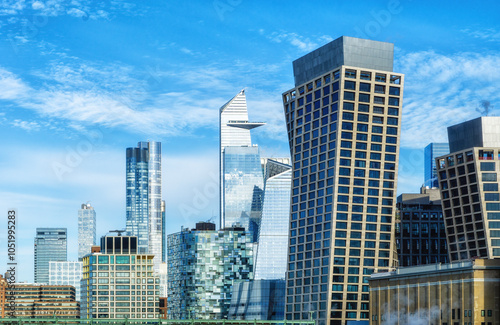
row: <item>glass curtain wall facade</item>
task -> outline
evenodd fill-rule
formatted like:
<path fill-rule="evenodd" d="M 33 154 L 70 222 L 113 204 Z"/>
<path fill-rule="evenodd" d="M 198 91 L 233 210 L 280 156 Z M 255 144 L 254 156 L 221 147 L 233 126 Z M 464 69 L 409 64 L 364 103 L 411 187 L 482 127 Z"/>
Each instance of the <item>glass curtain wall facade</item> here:
<path fill-rule="evenodd" d="M 67 261 L 67 228 L 36 228 L 36 235 L 34 241 L 34 283 L 42 283 L 49 284 L 49 261 Z"/>
<path fill-rule="evenodd" d="M 270 159 L 266 159 L 265 166 L 265 185 L 262 215 L 259 231 L 257 254 L 255 258 L 255 280 L 268 279 L 285 279 L 287 261 L 288 235 L 289 225 L 292 170 L 291 166 Z"/>
<path fill-rule="evenodd" d="M 253 247 L 251 233 L 241 228 L 227 228 L 219 231 L 211 230 L 201 230 L 206 228 L 184 229 L 180 232 L 168 235 L 168 319 L 223 319 L 227 318 L 231 301 L 231 296 L 233 284 L 238 281 L 248 281 L 253 279 Z"/>
<path fill-rule="evenodd" d="M 307 320 L 312 316 L 321 325 L 339 325 L 354 321 L 369 321 L 369 292 L 368 279 L 371 273 L 390 270 L 397 262 L 394 234 L 397 173 L 398 169 L 399 139 L 404 75 L 392 72 L 393 44 L 347 37 L 342 37 L 293 62 L 296 87 L 282 94 L 293 168 L 286 302 L 286 320 Z"/>
<path fill-rule="evenodd" d="M 432 188 L 438 188 L 439 186 L 437 176 L 437 172 L 435 160 L 436 158 L 447 154 L 450 152 L 448 143 L 431 143 L 425 147 L 424 152 L 425 159 L 424 164 L 424 174 L 425 172 L 424 186 Z"/>
<path fill-rule="evenodd" d="M 154 254 L 155 270 L 161 262 L 163 254 L 164 218 L 162 211 L 161 188 L 161 142 L 149 142 L 139 142 L 137 148 L 127 148 L 126 155 L 126 228 L 128 234 L 134 236 L 138 236 L 138 249 L 140 253 Z"/>
<path fill-rule="evenodd" d="M 78 260 L 81 261 L 83 257 L 91 252 L 91 247 L 96 245 L 96 214 L 94 208 L 88 203 L 81 205 L 81 209 L 79 209 L 78 214 Z"/>
<path fill-rule="evenodd" d="M 233 208 L 235 203 L 231 197 L 226 200 L 226 178 L 225 155 L 226 147 L 236 147 L 251 148 L 246 151 L 243 149 L 234 149 L 235 154 L 248 154 L 250 158 L 257 149 L 252 149 L 250 130 L 257 127 L 264 125 L 264 123 L 256 122 L 249 122 L 245 92 L 243 90 L 220 108 L 219 114 L 220 134 L 219 133 L 220 146 L 220 228 L 231 227 L 234 222 L 234 218 L 238 219 L 240 214 L 250 215 L 250 210 L 236 212 L 232 210 L 226 221 L 226 204 L 233 205 Z M 234 178 L 234 170 L 238 168 L 233 161 L 232 169 L 230 179 Z M 251 204 L 252 196 L 246 196 L 245 200 L 247 200 L 246 205 Z M 246 168 L 245 162 L 242 168 Z M 248 220 L 243 224 L 249 224 Z M 262 182 L 262 171 L 261 178 L 260 185 Z M 261 191 L 263 186 L 260 186 Z M 259 186 L 259 184 L 254 185 Z"/>
<path fill-rule="evenodd" d="M 236 147 L 230 146 L 225 148 L 223 153 L 224 169 L 224 220 L 225 224 L 230 226 L 239 225 L 252 233 L 252 240 L 256 241 L 261 218 L 264 181 L 261 168 L 259 150 L 257 146 L 244 146 Z"/>
<path fill-rule="evenodd" d="M 51 261 L 49 264 L 49 285 L 70 285 L 76 288 L 76 300 L 80 301 L 81 297 L 80 288 L 80 282 L 82 278 L 83 262 L 72 261 L 60 262 Z"/>

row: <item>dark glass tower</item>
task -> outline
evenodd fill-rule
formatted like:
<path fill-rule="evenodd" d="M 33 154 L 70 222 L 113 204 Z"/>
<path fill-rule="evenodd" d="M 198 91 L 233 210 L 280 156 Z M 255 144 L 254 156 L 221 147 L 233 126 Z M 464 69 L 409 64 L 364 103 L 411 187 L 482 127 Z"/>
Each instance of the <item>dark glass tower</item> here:
<path fill-rule="evenodd" d="M 36 235 L 34 241 L 34 283 L 49 283 L 49 261 L 67 261 L 67 228 L 36 228 Z"/>

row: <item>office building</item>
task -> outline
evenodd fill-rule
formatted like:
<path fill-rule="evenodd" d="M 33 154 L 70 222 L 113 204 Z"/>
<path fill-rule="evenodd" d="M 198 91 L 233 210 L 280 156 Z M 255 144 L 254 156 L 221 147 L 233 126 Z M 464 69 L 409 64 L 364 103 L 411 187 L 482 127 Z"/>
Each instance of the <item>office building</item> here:
<path fill-rule="evenodd" d="M 439 187 L 437 176 L 435 159 L 440 156 L 446 155 L 450 152 L 448 143 L 431 143 L 425 147 L 424 152 L 424 186 L 431 188 L 435 188 Z"/>
<path fill-rule="evenodd" d="M 259 231 L 257 252 L 255 258 L 255 280 L 269 279 L 285 279 L 288 254 L 288 237 L 290 210 L 290 201 L 292 170 L 291 166 L 272 159 L 265 159 L 264 162 L 265 181 L 263 207 Z"/>
<path fill-rule="evenodd" d="M 150 253 L 154 255 L 154 260 L 155 270 L 157 270 L 164 254 L 163 252 L 164 220 L 164 214 L 162 210 L 161 189 L 161 142 L 139 142 L 137 147 L 133 148 L 127 148 L 126 153 L 126 228 L 128 236 L 138 236 L 138 252 L 142 254 Z"/>
<path fill-rule="evenodd" d="M 182 228 L 180 232 L 168 235 L 168 319 L 223 319 L 227 318 L 231 301 L 232 285 L 239 281 L 248 281 L 253 279 L 253 247 L 251 233 L 240 227 L 227 228 L 216 231 L 214 223 L 197 223 L 195 229 Z"/>
<path fill-rule="evenodd" d="M 436 159 L 439 183 L 440 187 L 449 253 L 451 261 L 467 260 L 473 258 L 500 258 L 500 194 L 498 178 L 500 170 L 500 117 L 482 117 L 462 123 L 448 127 L 448 135 L 451 153 Z"/>
<path fill-rule="evenodd" d="M 406 193 L 397 197 L 396 243 L 399 263 L 399 265 L 403 267 L 427 264 L 444 263 L 449 263 L 447 248 L 445 228 L 441 205 L 439 189 L 422 187 L 420 194 Z"/>
<path fill-rule="evenodd" d="M 397 262 L 394 236 L 396 192 L 401 114 L 404 79 L 402 74 L 393 72 L 393 44 L 343 36 L 292 62 L 296 87 L 282 94 L 293 169 L 285 319 L 298 320 L 317 319 L 319 325 L 338 325 L 358 321 L 367 323 L 369 319 L 369 297 L 368 276 L 375 271 L 390 270 Z"/>
<path fill-rule="evenodd" d="M 373 274 L 370 279 L 370 309 L 372 325 L 393 324 L 409 324 L 430 325 L 435 324 L 450 325 L 459 324 L 492 325 L 500 324 L 500 260 L 476 259 L 446 264 L 439 264 L 402 268 L 386 273 Z"/>
<path fill-rule="evenodd" d="M 220 222 L 220 228 L 231 227 L 238 223 L 247 230 L 252 232 L 255 240 L 257 236 L 262 204 L 263 178 L 258 147 L 252 145 L 250 130 L 265 124 L 258 122 L 249 122 L 245 92 L 243 90 L 221 107 L 219 112 L 220 124 Z"/>
<path fill-rule="evenodd" d="M 83 278 L 81 282 L 81 292 L 82 318 L 91 319 L 115 319 L 119 318 L 136 319 L 150 319 L 159 317 L 159 279 L 153 272 L 153 254 L 143 254 L 138 252 L 138 239 L 134 236 L 106 236 L 101 238 L 100 248 L 91 254 L 85 256 L 83 260 Z"/>
<path fill-rule="evenodd" d="M 79 261 L 68 261 L 62 262 L 50 261 L 49 264 L 49 285 L 69 285 L 75 287 L 76 299 L 79 302 L 81 297 L 80 290 L 80 282 L 82 278 L 83 263 Z M 90 254 L 90 248 L 89 251 Z"/>
<path fill-rule="evenodd" d="M 36 228 L 36 235 L 34 241 L 34 282 L 41 284 L 49 284 L 49 261 L 67 261 L 67 228 Z"/>
<path fill-rule="evenodd" d="M 160 287 L 160 297 L 167 297 L 168 281 L 168 264 L 166 263 L 161 263 L 159 267 L 157 274 L 159 276 L 160 282 L 159 281 Z"/>
<path fill-rule="evenodd" d="M 237 320 L 284 320 L 285 296 L 285 279 L 279 280 L 257 280 L 234 283 L 233 288 L 231 303 L 229 310 L 228 319 Z"/>
<path fill-rule="evenodd" d="M 89 204 L 91 203 L 81 204 L 81 209 L 79 209 L 78 214 L 78 260 L 81 261 L 84 256 L 90 253 L 91 247 L 96 245 L 96 214 L 94 208 Z"/>
<path fill-rule="evenodd" d="M 8 284 L 5 278 L 1 275 L 0 276 L 0 318 L 5 318 L 7 312 L 8 314 L 11 310 L 9 306 L 10 304 L 10 300 L 8 305 L 7 303 L 6 305 L 6 295 Z"/>
<path fill-rule="evenodd" d="M 8 289 L 6 296 L 7 301 L 15 301 L 14 316 L 18 318 L 52 318 L 75 319 L 80 318 L 80 307 L 76 298 L 75 287 L 68 285 L 46 285 L 23 283 L 17 283 Z"/>

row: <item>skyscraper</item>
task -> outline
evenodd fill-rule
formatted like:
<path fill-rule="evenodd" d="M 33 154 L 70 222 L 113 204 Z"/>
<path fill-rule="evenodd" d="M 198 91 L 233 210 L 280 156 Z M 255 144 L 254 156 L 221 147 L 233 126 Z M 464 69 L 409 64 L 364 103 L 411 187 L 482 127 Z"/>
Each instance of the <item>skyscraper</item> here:
<path fill-rule="evenodd" d="M 67 261 L 67 228 L 36 228 L 36 235 L 34 241 L 34 283 L 42 283 L 49 284 L 49 261 Z"/>
<path fill-rule="evenodd" d="M 220 201 L 220 228 L 230 227 L 237 223 L 254 233 L 255 241 L 261 211 L 263 184 L 263 177 L 260 165 L 260 156 L 257 146 L 252 146 L 250 130 L 264 124 L 259 122 L 249 122 L 247 108 L 245 92 L 243 90 L 220 108 Z"/>
<path fill-rule="evenodd" d="M 255 280 L 268 279 L 284 279 L 286 274 L 289 223 L 291 182 L 292 176 L 292 169 L 290 165 L 284 164 L 271 159 L 265 159 L 265 185 L 262 216 L 259 229 L 258 245 L 257 252 L 255 259 Z"/>
<path fill-rule="evenodd" d="M 321 325 L 339 325 L 351 321 L 369 321 L 369 296 L 368 277 L 372 272 L 387 270 L 397 263 L 394 240 L 396 185 L 398 166 L 399 140 L 404 75 L 393 72 L 393 44 L 343 36 L 292 62 L 296 87 L 283 94 L 284 108 L 293 168 L 286 304 L 286 320 L 309 319 L 311 312 Z"/>
<path fill-rule="evenodd" d="M 154 254 L 154 264 L 156 270 L 161 262 L 163 254 L 163 241 L 164 231 L 161 194 L 161 142 L 139 142 L 137 148 L 127 148 L 126 156 L 126 230 L 129 235 L 138 237 L 138 247 L 139 253 L 147 253 Z"/>
<path fill-rule="evenodd" d="M 85 255 L 89 254 L 92 246 L 96 245 L 96 214 L 93 207 L 88 203 L 81 205 L 81 209 L 79 209 L 78 214 L 78 259 L 80 262 Z"/>
<path fill-rule="evenodd" d="M 437 178 L 436 165 L 435 160 L 437 157 L 445 155 L 449 153 L 449 147 L 448 143 L 431 143 L 425 147 L 424 152 L 425 157 L 424 164 L 424 185 L 431 188 L 435 187 L 439 187 Z"/>
<path fill-rule="evenodd" d="M 451 153 L 436 159 L 438 177 L 442 200 L 449 254 L 451 262 L 480 257 L 490 259 L 500 259 L 500 192 L 499 188 L 500 158 L 500 117 L 481 117 L 448 127 L 448 135 Z"/>

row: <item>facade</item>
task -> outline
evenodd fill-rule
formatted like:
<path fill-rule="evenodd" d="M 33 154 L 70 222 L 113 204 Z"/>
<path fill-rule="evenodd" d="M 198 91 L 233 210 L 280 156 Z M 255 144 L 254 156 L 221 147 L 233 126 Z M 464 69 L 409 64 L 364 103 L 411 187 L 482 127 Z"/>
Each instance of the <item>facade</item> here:
<path fill-rule="evenodd" d="M 75 288 L 76 297 L 75 299 L 79 302 L 81 297 L 80 288 L 80 282 L 82 278 L 83 263 L 74 261 L 59 262 L 51 261 L 49 264 L 49 285 L 69 285 Z M 90 248 L 89 251 L 90 254 Z"/>
<path fill-rule="evenodd" d="M 96 214 L 94 208 L 88 203 L 81 205 L 81 209 L 79 209 L 78 214 L 78 260 L 81 261 L 85 255 L 89 254 L 92 246 L 96 245 Z"/>
<path fill-rule="evenodd" d="M 262 216 L 259 231 L 257 253 L 255 257 L 255 280 L 269 279 L 285 279 L 288 253 L 287 254 L 290 210 L 290 202 L 292 171 L 291 166 L 271 159 L 265 159 L 265 184 Z"/>
<path fill-rule="evenodd" d="M 76 302 L 75 287 L 67 285 L 45 285 L 22 283 L 15 283 L 7 293 L 7 301 L 15 300 L 15 307 L 14 316 L 20 318 L 53 318 L 55 317 L 67 319 L 75 319 L 80 318 L 80 307 L 77 300 Z M 12 300 L 12 294 L 14 297 Z"/>
<path fill-rule="evenodd" d="M 219 112 L 220 136 L 220 228 L 231 227 L 238 221 L 247 231 L 251 225 L 255 235 L 256 234 L 260 217 L 261 199 L 263 187 L 262 180 L 262 171 L 257 171 L 260 160 L 258 148 L 252 146 L 250 130 L 265 124 L 258 122 L 249 122 L 245 92 L 243 90 L 221 107 Z M 255 193 L 251 190 L 255 187 Z M 249 218 L 253 218 L 252 223 Z"/>
<path fill-rule="evenodd" d="M 260 159 L 259 148 L 256 146 L 226 146 L 223 153 L 224 169 L 224 227 L 230 227 L 236 225 L 240 226 L 251 232 L 253 241 L 257 241 L 258 231 L 261 219 L 264 183 Z"/>
<path fill-rule="evenodd" d="M 255 280 L 247 282 L 238 282 L 233 285 L 233 290 L 229 312 L 228 319 L 239 320 L 284 320 L 285 296 L 285 279 L 281 280 Z"/>
<path fill-rule="evenodd" d="M 450 260 L 455 261 L 466 260 L 477 257 L 486 258 L 500 258 L 500 194 L 498 178 L 500 170 L 500 117 L 482 117 L 447 128 L 451 153 L 436 159 L 443 209 Z"/>
<path fill-rule="evenodd" d="M 157 274 L 159 276 L 160 282 L 160 297 L 167 297 L 168 281 L 168 265 L 167 263 L 163 263 L 161 264 L 160 265 L 159 270 Z"/>
<path fill-rule="evenodd" d="M 403 268 L 391 272 L 374 274 L 370 278 L 370 317 L 372 325 L 393 324 L 428 324 L 453 325 L 457 324 L 496 325 L 500 324 L 500 260 L 476 259 L 448 264 L 440 264 Z"/>
<path fill-rule="evenodd" d="M 356 321 L 369 322 L 369 295 L 368 276 L 375 271 L 390 270 L 397 262 L 394 234 L 400 127 L 404 75 L 392 72 L 393 44 L 348 37 L 341 37 L 293 62 L 295 87 L 283 94 L 284 107 L 293 169 L 285 315 L 287 320 L 308 320 L 311 312 L 320 325 L 338 325 Z"/>
<path fill-rule="evenodd" d="M 184 228 L 180 232 L 168 235 L 168 319 L 222 319 L 227 318 L 231 301 L 232 285 L 239 281 L 248 281 L 253 279 L 253 247 L 251 234 L 242 228 L 228 228 L 216 231 L 214 224 L 198 223 L 196 228 L 191 230 Z"/>
<path fill-rule="evenodd" d="M 161 189 L 161 142 L 149 141 L 151 142 L 139 142 L 137 147 L 133 148 L 127 148 L 126 155 L 126 228 L 128 236 L 138 236 L 138 249 L 141 254 L 149 253 L 155 255 L 154 259 L 155 269 L 157 269 L 162 260 L 163 255 L 164 217 L 165 215 L 162 210 Z"/>
<path fill-rule="evenodd" d="M 138 239 L 134 236 L 106 236 L 101 238 L 101 244 L 99 252 L 95 252 L 84 257 L 83 262 L 83 278 L 81 282 L 81 292 L 82 318 L 91 319 L 115 319 L 119 318 L 136 319 L 150 319 L 159 317 L 159 278 L 154 274 L 153 265 L 153 254 L 138 254 Z"/>
<path fill-rule="evenodd" d="M 9 300 L 9 304 L 7 304 L 6 297 L 6 292 L 8 284 L 5 278 L 1 275 L 0 276 L 0 318 L 5 318 L 7 313 L 11 310 L 8 306 L 10 305 L 10 301 Z"/>
<path fill-rule="evenodd" d="M 447 247 L 445 228 L 442 211 L 439 190 L 434 188 L 430 189 L 422 186 L 420 194 L 401 194 L 397 199 L 397 207 L 398 217 L 396 223 L 396 243 L 399 262 L 399 266 L 406 267 L 426 264 L 445 263 L 449 263 Z"/>
<path fill-rule="evenodd" d="M 431 143 L 425 147 L 424 152 L 424 186 L 432 188 L 436 188 L 439 187 L 437 176 L 436 166 L 435 159 L 440 156 L 446 155 L 450 152 L 448 143 Z"/>
<path fill-rule="evenodd" d="M 42 283 L 49 284 L 49 261 L 67 261 L 67 228 L 36 228 L 36 235 L 34 241 L 34 283 Z"/>

